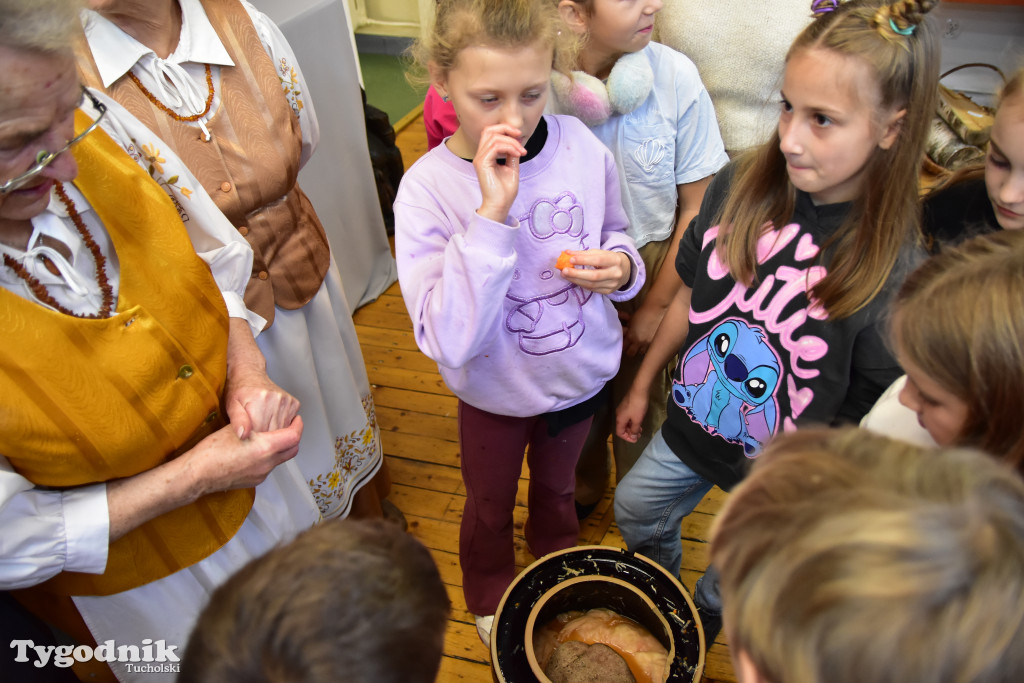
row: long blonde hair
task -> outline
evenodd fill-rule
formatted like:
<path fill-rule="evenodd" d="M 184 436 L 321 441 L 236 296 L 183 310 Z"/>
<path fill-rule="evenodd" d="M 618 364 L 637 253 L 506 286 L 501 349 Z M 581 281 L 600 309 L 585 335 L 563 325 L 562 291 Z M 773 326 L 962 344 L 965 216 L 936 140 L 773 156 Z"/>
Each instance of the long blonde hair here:
<path fill-rule="evenodd" d="M 871 301 L 882 288 L 899 258 L 900 248 L 916 237 L 920 218 L 917 186 L 927 132 L 935 109 L 939 64 L 939 42 L 934 20 L 926 16 L 939 0 L 898 0 L 891 4 L 870 0 L 855 0 L 840 4 L 834 11 L 822 14 L 797 37 L 787 55 L 787 61 L 804 50 L 823 49 L 868 63 L 877 81 L 881 111 L 906 110 L 895 142 L 889 150 L 876 149 L 865 166 L 862 190 L 854 202 L 850 217 L 826 246 L 828 274 L 810 290 L 834 320 L 848 317 Z M 779 148 L 780 140 L 777 130 L 769 141 L 740 159 L 732 187 L 719 218 L 722 229 L 716 247 L 735 281 L 752 286 L 757 266 L 757 242 L 768 225 L 782 226 L 793 217 L 797 192 L 788 178 L 785 159 Z"/>
<path fill-rule="evenodd" d="M 891 336 L 903 355 L 942 387 L 967 404 L 967 417 L 956 442 L 977 448 L 1004 459 L 1024 472 L 1024 430 L 1021 423 L 1024 412 L 1024 239 L 1024 231 L 1001 231 L 972 238 L 931 258 L 906 278 L 892 305 Z"/>
<path fill-rule="evenodd" d="M 1024 669 L 1024 483 L 1016 473 L 982 453 L 966 450 L 927 450 L 858 430 L 810 430 L 785 433 L 770 443 L 719 514 L 712 532 L 711 561 L 719 570 L 725 622 L 731 648 L 745 653 L 765 680 L 775 683 L 969 683 L 1009 683 L 1020 680 Z"/>

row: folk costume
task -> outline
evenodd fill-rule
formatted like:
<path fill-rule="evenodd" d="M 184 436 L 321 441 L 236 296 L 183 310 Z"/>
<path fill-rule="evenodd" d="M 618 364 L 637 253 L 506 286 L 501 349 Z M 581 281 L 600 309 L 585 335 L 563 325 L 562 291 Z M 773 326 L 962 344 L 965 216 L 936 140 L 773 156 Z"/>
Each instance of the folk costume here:
<path fill-rule="evenodd" d="M 105 482 L 147 471 L 186 451 L 227 422 L 219 405 L 225 380 L 229 312 L 258 328 L 264 323 L 241 303 L 251 261 L 251 252 L 180 161 L 165 151 L 157 164 L 136 149 L 162 149 L 163 144 L 117 104 L 97 93 L 109 110 L 102 124 L 72 149 L 80 172 L 74 183 L 60 186 L 46 211 L 32 219 L 33 231 L 26 252 L 4 244 L 0 250 L 29 273 L 55 301 L 47 306 L 28 280 L 11 267 L 0 269 L 0 313 L 6 341 L 0 354 L 0 390 L 6 398 L 0 424 L 0 524 L 4 529 L 4 552 L 0 559 L 0 588 L 14 591 L 22 603 L 84 644 L 114 642 L 139 647 L 144 639 L 182 647 L 209 593 L 243 564 L 316 522 L 320 514 L 295 464 L 278 466 L 259 487 L 212 494 L 153 519 L 111 543 Z M 109 292 L 112 311 L 93 320 L 75 316 L 96 313 L 96 288 Z M 120 680 L 135 680 L 124 661 L 109 663 Z M 82 110 L 76 112 L 76 132 L 92 123 Z M 36 266 L 42 254 L 56 265 L 57 274 Z M 173 680 L 173 674 L 146 674 L 146 681 Z M 46 246 L 55 240 L 71 254 Z"/>
<path fill-rule="evenodd" d="M 235 0 L 181 0 L 182 28 L 176 51 L 164 60 L 94 11 L 85 13 L 86 46 L 78 46 L 79 68 L 87 85 L 102 88 L 171 145 L 256 253 L 245 299 L 247 306 L 268 320 L 257 338 L 270 378 L 300 401 L 304 430 L 297 461 L 325 518 L 376 512 L 388 486 L 373 403 L 358 340 L 324 230 L 308 199 L 296 183 L 298 171 L 314 150 L 319 134 L 317 121 L 293 53 L 276 25 L 249 4 Z"/>

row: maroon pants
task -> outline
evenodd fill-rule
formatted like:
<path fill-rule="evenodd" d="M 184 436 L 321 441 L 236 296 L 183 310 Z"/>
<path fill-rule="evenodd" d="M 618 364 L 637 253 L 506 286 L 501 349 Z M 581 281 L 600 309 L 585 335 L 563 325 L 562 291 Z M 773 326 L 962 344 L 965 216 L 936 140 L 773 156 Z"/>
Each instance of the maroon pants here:
<path fill-rule="evenodd" d="M 538 558 L 551 552 L 575 546 L 580 532 L 574 504 L 575 467 L 592 421 L 588 418 L 564 428 L 555 436 L 549 436 L 547 423 L 543 416 L 521 418 L 496 415 L 474 408 L 460 400 L 458 417 L 462 474 L 466 490 L 466 499 L 460 533 L 460 560 L 463 576 L 463 589 L 468 611 L 478 615 L 492 615 L 515 575 L 515 559 L 513 543 L 513 512 L 525 450 L 530 474 L 527 521 L 524 531 L 530 552 Z"/>

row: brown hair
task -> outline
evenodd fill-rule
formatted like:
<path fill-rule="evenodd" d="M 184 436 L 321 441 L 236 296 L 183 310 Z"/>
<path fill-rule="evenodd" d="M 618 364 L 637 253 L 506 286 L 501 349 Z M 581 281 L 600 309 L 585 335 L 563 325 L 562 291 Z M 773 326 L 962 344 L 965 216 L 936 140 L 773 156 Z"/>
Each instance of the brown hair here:
<path fill-rule="evenodd" d="M 732 648 L 746 653 L 763 678 L 774 683 L 905 683 L 912 680 L 933 683 L 1010 683 L 1019 680 L 1024 669 L 1024 483 L 1017 474 L 982 453 L 966 450 L 928 450 L 852 428 L 843 430 L 802 430 L 781 435 L 770 443 L 719 515 L 712 531 L 711 560 L 719 569 L 725 624 Z"/>
<path fill-rule="evenodd" d="M 939 65 L 939 42 L 934 20 L 925 16 L 939 0 L 900 0 L 890 5 L 876 0 L 854 0 L 819 16 L 796 38 L 787 55 L 787 61 L 804 50 L 823 49 L 865 61 L 875 74 L 882 111 L 906 110 L 895 142 L 889 150 L 877 149 L 866 165 L 862 193 L 856 198 L 849 218 L 822 251 L 828 255 L 828 275 L 812 287 L 812 295 L 820 301 L 833 319 L 847 318 L 872 300 L 881 290 L 900 256 L 900 247 L 916 239 L 920 219 L 917 186 L 927 132 L 935 110 Z M 792 218 L 797 194 L 788 176 L 777 130 L 768 142 L 743 156 L 738 164 L 735 179 L 720 216 L 722 228 L 716 247 L 735 281 L 752 286 L 757 264 L 757 242 L 769 223 L 780 227 Z M 913 27 L 911 35 L 901 35 L 892 26 L 905 30 Z"/>
<path fill-rule="evenodd" d="M 957 443 L 982 449 L 1024 470 L 1024 430 L 1020 424 L 1024 413 L 1024 240 L 1024 231 L 1001 231 L 973 238 L 933 257 L 906 278 L 892 306 L 891 335 L 900 352 L 938 384 L 967 404 L 967 416 Z"/>
<path fill-rule="evenodd" d="M 468 47 L 482 45 L 505 48 L 532 45 L 536 43 L 551 47 L 553 51 L 553 67 L 567 71 L 574 57 L 577 40 L 569 32 L 560 30 L 561 20 L 556 8 L 550 0 L 439 0 L 434 24 L 428 36 L 415 42 L 409 49 L 408 53 L 414 63 L 408 77 L 411 81 L 423 83 L 427 78 L 426 71 L 431 64 L 443 76 L 456 66 L 459 54 Z"/>
<path fill-rule="evenodd" d="M 217 590 L 200 617 L 183 654 L 179 679 L 182 683 L 242 681 L 249 683 L 325 683 L 337 681 L 393 681 L 433 683 L 439 669 L 450 602 L 429 550 L 393 523 L 381 520 L 330 520 L 299 535 L 294 541 L 252 561 Z"/>

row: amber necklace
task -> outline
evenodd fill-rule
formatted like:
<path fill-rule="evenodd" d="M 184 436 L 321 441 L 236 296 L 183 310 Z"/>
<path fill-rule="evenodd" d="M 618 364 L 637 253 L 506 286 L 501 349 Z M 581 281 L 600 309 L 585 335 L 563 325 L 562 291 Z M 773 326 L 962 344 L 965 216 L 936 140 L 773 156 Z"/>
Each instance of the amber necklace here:
<path fill-rule="evenodd" d="M 106 260 L 97 244 L 87 229 L 73 202 L 67 194 L 61 183 L 56 183 L 54 189 L 69 213 L 68 214 L 92 256 L 95 263 L 98 282 L 102 297 L 102 304 L 97 314 L 78 314 L 60 305 L 49 293 L 41 282 L 27 271 L 23 265 L 6 253 L 2 256 L 4 263 L 19 277 L 27 283 L 34 296 L 41 302 L 66 315 L 89 319 L 109 318 L 114 306 L 113 290 L 106 275 Z"/>
<path fill-rule="evenodd" d="M 213 83 L 212 70 L 210 65 L 206 63 L 205 68 L 206 80 L 208 88 L 208 96 L 206 101 L 204 110 L 199 114 L 187 116 L 183 116 L 178 114 L 164 104 L 151 92 L 146 88 L 134 73 L 130 69 L 127 73 L 129 77 L 148 99 L 158 108 L 177 121 L 194 123 L 204 119 L 209 113 L 213 103 L 215 92 Z"/>

